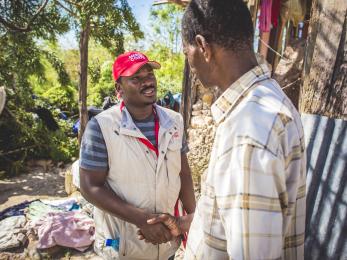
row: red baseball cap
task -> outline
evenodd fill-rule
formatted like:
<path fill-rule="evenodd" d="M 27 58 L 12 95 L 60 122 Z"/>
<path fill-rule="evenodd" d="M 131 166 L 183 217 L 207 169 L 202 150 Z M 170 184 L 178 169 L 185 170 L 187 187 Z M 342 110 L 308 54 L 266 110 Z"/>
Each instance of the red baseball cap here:
<path fill-rule="evenodd" d="M 116 81 L 120 76 L 131 76 L 137 72 L 142 66 L 146 64 L 150 65 L 153 69 L 159 69 L 161 66 L 158 62 L 154 61 L 149 61 L 149 60 L 146 55 L 140 52 L 134 51 L 130 52 L 127 52 L 118 56 L 114 62 L 112 71 L 114 80 Z"/>

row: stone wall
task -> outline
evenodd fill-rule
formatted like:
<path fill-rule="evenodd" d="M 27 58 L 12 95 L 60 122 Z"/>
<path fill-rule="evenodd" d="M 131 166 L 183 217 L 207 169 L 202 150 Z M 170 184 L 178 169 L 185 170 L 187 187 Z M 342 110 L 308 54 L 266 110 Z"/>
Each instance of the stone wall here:
<path fill-rule="evenodd" d="M 218 98 L 218 90 L 216 89 L 210 90 L 203 87 L 199 81 L 193 78 L 192 83 L 192 104 L 193 102 L 190 126 L 187 131 L 188 137 L 188 142 L 190 150 L 188 154 L 188 158 L 194 182 L 196 184 L 197 190 L 200 183 L 200 175 L 207 169 L 215 132 L 215 127 L 210 110 L 212 103 Z"/>

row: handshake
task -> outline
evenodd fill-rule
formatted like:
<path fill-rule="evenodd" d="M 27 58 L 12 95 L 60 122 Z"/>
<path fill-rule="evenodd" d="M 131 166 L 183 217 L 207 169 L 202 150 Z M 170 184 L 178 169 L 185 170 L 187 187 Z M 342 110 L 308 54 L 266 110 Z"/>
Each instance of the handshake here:
<path fill-rule="evenodd" d="M 137 232 L 138 238 L 145 241 L 147 243 L 151 243 L 155 245 L 163 243 L 176 239 L 186 231 L 182 230 L 184 226 L 182 222 L 183 221 L 182 217 L 175 217 L 167 213 L 161 214 L 152 214 L 148 216 L 146 222 L 139 226 L 138 225 L 139 230 Z"/>

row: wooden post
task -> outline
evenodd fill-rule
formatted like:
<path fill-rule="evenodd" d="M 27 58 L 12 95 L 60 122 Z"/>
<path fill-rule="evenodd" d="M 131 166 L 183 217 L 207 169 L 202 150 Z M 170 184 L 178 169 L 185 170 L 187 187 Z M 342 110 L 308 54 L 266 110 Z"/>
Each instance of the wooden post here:
<path fill-rule="evenodd" d="M 306 113 L 323 115 L 332 118 L 340 118 L 347 119 L 347 20 L 347 1 L 333 0 L 329 1 L 321 0 L 316 0 L 312 5 L 312 15 L 310 20 L 309 33 L 304 63 L 303 77 L 304 81 L 300 98 L 300 111 Z"/>
<path fill-rule="evenodd" d="M 183 77 L 181 106 L 180 111 L 183 117 L 184 123 L 184 127 L 185 131 L 188 129 L 190 121 L 192 107 L 191 90 L 191 84 L 192 82 L 190 72 L 190 68 L 187 59 L 185 59 L 184 73 Z"/>
<path fill-rule="evenodd" d="M 271 29 L 269 42 L 269 46 L 273 49 L 278 52 L 278 42 L 279 25 L 278 27 L 274 28 Z M 276 68 L 274 66 L 275 60 L 277 56 L 277 54 L 271 50 L 270 49 L 267 53 L 267 55 L 266 60 L 271 64 L 272 68 L 272 73 L 274 72 Z"/>
<path fill-rule="evenodd" d="M 276 39 L 277 45 L 276 50 L 280 53 L 282 53 L 283 50 L 282 47 L 284 33 L 284 29 L 287 22 L 287 20 L 283 19 L 279 19 L 278 29 L 277 36 L 277 41 Z M 273 71 L 275 71 L 278 64 L 280 60 L 280 58 L 277 54 L 274 59 L 273 66 Z M 284 46 L 284 50 L 285 48 L 287 46 Z"/>
<path fill-rule="evenodd" d="M 80 70 L 79 77 L 80 75 L 79 86 L 79 108 L 80 126 L 78 138 L 80 144 L 88 119 L 87 106 L 87 87 L 88 65 L 88 48 L 90 29 L 90 22 L 88 18 L 85 25 L 81 30 L 80 37 Z"/>

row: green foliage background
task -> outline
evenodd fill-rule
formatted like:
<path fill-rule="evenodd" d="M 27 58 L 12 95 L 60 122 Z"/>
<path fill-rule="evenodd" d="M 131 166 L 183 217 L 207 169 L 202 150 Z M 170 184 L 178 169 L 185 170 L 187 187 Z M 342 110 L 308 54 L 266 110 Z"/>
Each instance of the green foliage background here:
<path fill-rule="evenodd" d="M 150 59 L 160 62 L 162 66 L 160 70 L 155 70 L 158 82 L 158 98 L 162 98 L 168 90 L 174 93 L 181 92 L 184 58 L 181 52 L 180 21 L 183 11 L 180 7 L 171 4 L 153 7 L 151 11 L 151 24 L 155 32 L 138 41 L 144 36 L 134 18 L 130 8 L 125 0 L 117 1 L 106 0 L 102 2 L 87 0 L 75 1 L 80 4 L 75 6 L 69 5 L 74 1 L 66 1 L 66 6 L 79 15 L 79 19 L 74 18 L 53 1 L 49 1 L 43 13 L 30 22 L 42 1 L 33 1 L 17 3 L 7 0 L 0 2 L 0 16 L 20 29 L 30 25 L 30 30 L 24 32 L 11 29 L 0 22 L 0 86 L 5 86 L 7 94 L 7 101 L 5 109 L 0 116 L 0 178 L 3 173 L 10 176 L 22 172 L 25 168 L 25 162 L 30 159 L 51 159 L 56 162 L 69 162 L 78 156 L 78 144 L 76 136 L 72 132 L 72 126 L 78 117 L 79 49 L 63 49 L 57 45 L 56 37 L 74 28 L 78 31 L 88 17 L 92 24 L 98 24 L 100 29 L 92 31 L 89 46 L 88 89 L 87 105 L 101 107 L 105 97 L 110 96 L 114 97 L 114 82 L 112 78 L 112 64 L 116 56 L 123 51 L 138 50 L 144 52 Z M 50 131 L 41 119 L 36 115 L 35 111 L 39 106 L 49 109 L 59 126 L 59 131 Z M 117 12 L 107 12 L 107 6 L 116 2 Z M 67 116 L 68 120 L 61 119 L 61 111 Z M 116 22 L 124 24 L 117 27 Z"/>

